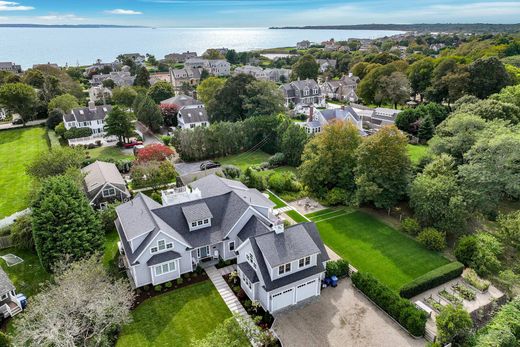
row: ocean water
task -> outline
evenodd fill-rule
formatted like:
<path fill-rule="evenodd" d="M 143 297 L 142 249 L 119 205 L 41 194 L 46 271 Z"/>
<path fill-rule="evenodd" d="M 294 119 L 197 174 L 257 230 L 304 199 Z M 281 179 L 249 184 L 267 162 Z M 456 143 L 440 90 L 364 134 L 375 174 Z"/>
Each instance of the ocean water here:
<path fill-rule="evenodd" d="M 106 28 L 0 28 L 0 61 L 12 61 L 27 68 L 37 63 L 56 63 L 60 65 L 81 65 L 90 64 L 99 58 L 106 62 L 113 61 L 118 54 L 135 52 L 153 54 L 159 59 L 172 52 L 195 51 L 200 55 L 208 48 L 224 47 L 241 51 L 267 48 L 295 46 L 296 42 L 306 39 L 312 42 L 319 42 L 333 38 L 337 40 L 345 40 L 349 38 L 375 38 L 401 33 L 397 31 L 358 30 L 272 30 L 264 28 Z"/>

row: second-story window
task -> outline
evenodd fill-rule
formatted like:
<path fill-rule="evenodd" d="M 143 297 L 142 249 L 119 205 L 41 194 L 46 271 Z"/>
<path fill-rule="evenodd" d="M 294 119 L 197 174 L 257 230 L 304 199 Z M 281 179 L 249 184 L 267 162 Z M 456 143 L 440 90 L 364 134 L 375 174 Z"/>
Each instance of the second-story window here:
<path fill-rule="evenodd" d="M 278 267 L 279 275 L 286 273 L 291 271 L 291 263 L 286 263 L 288 264 L 281 265 Z"/>
<path fill-rule="evenodd" d="M 307 257 L 299 259 L 299 268 L 301 268 L 305 266 L 308 266 L 310 263 L 310 256 Z"/>

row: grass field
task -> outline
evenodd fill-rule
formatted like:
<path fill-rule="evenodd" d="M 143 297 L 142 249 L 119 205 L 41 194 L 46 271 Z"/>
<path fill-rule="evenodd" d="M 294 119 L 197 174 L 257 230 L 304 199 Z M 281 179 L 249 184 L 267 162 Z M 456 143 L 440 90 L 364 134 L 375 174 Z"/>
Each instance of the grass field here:
<path fill-rule="evenodd" d="M 272 193 L 268 191 L 267 194 L 269 195 L 269 199 L 277 205 L 274 206 L 274 210 L 275 209 L 287 206 L 285 203 Z"/>
<path fill-rule="evenodd" d="M 392 289 L 397 290 L 405 284 L 425 273 L 450 262 L 447 259 L 436 253 L 428 250 L 414 240 L 371 216 L 362 212 L 346 209 L 328 209 L 307 215 L 307 217 L 316 222 L 323 241 L 333 250 L 359 270 L 371 273 Z"/>
<path fill-rule="evenodd" d="M 215 288 L 209 280 L 160 295 L 147 300 L 140 305 L 132 312 L 133 322 L 123 328 L 116 346 L 121 347 L 131 346 L 136 347 L 159 346 L 190 346 L 193 341 L 203 338 L 227 318 L 231 317 L 231 313 Z"/>
<path fill-rule="evenodd" d="M 247 169 L 247 167 L 262 164 L 260 163 L 265 162 L 269 159 L 270 155 L 264 152 L 260 151 L 249 153 L 243 153 L 220 158 L 215 159 L 223 165 L 233 165 L 239 167 L 243 171 Z"/>
<path fill-rule="evenodd" d="M 423 157 L 427 155 L 428 151 L 428 146 L 422 145 L 416 145 L 408 144 L 407 147 L 409 157 L 413 164 L 417 164 Z"/>
<path fill-rule="evenodd" d="M 38 257 L 36 253 L 31 251 L 12 248 L 8 248 L 0 251 L 0 255 L 4 255 L 10 253 L 18 256 L 23 259 L 22 263 L 9 267 L 3 259 L 0 262 L 3 269 L 8 275 L 15 286 L 18 293 L 22 293 L 29 297 L 37 294 L 40 290 L 40 285 L 50 279 L 50 274 L 45 271 L 41 265 Z"/>
<path fill-rule="evenodd" d="M 31 177 L 26 174 L 26 166 L 36 158 L 43 152 L 48 150 L 47 141 L 45 137 L 45 128 L 33 127 L 2 131 L 0 133 L 0 219 L 20 210 L 27 208 L 29 203 L 29 193 L 32 183 Z"/>
<path fill-rule="evenodd" d="M 97 160 L 105 160 L 109 159 L 118 160 L 126 159 L 133 160 L 134 156 L 131 154 L 127 154 L 122 151 L 119 147 L 115 146 L 101 146 L 103 147 L 98 147 L 91 149 L 87 149 L 86 151 L 91 158 Z"/>
<path fill-rule="evenodd" d="M 297 223 L 309 222 L 308 221 L 308 220 L 297 211 L 295 210 L 291 210 L 284 213 L 286 214 Z"/>

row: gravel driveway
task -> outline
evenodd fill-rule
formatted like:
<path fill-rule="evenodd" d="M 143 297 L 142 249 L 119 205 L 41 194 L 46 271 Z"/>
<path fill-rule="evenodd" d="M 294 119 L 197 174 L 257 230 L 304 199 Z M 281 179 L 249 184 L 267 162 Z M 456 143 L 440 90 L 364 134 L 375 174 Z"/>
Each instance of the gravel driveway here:
<path fill-rule="evenodd" d="M 277 314 L 273 328 L 281 340 L 284 347 L 301 346 L 345 346 L 368 347 L 381 347 L 385 346 L 414 347 L 425 346 L 426 341 L 422 339 L 417 340 L 412 338 L 385 314 L 366 299 L 363 295 L 353 288 L 350 279 L 340 280 L 337 288 L 327 288 L 323 290 L 320 297 L 301 307 L 292 309 Z"/>

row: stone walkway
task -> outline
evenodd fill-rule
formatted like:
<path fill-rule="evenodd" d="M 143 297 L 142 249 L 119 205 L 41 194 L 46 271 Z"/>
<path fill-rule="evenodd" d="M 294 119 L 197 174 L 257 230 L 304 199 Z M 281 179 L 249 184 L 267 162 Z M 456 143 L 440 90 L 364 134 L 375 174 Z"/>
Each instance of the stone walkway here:
<path fill-rule="evenodd" d="M 232 272 L 236 270 L 237 269 L 237 265 L 236 264 L 232 264 L 225 267 L 218 269 L 216 269 L 219 273 L 222 277 L 223 276 Z"/>
<path fill-rule="evenodd" d="M 231 312 L 240 314 L 243 317 L 247 319 L 251 319 L 243 307 L 222 276 L 220 271 L 234 266 L 232 265 L 221 269 L 216 269 L 215 265 L 205 269 L 208 276 L 214 285 Z"/>
<path fill-rule="evenodd" d="M 273 211 L 276 215 L 280 213 L 286 212 L 294 209 L 292 207 L 288 205 L 289 206 L 280 207 L 282 208 L 274 209 Z"/>

